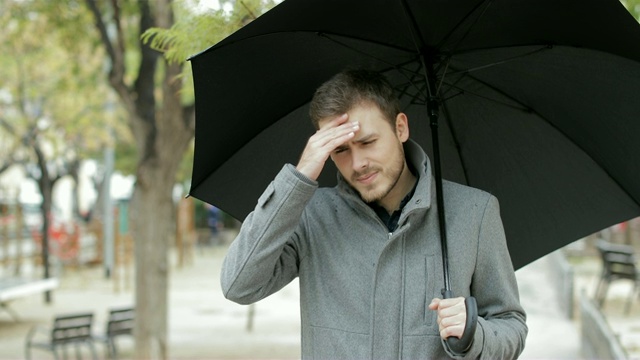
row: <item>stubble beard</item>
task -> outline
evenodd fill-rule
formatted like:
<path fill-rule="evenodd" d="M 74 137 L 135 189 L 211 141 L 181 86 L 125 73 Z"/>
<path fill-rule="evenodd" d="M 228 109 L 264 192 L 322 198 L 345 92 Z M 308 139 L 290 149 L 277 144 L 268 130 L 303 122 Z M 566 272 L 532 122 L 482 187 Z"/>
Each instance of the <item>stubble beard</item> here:
<path fill-rule="evenodd" d="M 368 203 L 380 201 L 386 197 L 396 186 L 404 170 L 405 164 L 404 154 L 401 148 L 398 155 L 388 168 L 376 168 L 378 167 L 367 168 L 362 171 L 354 173 L 351 178 L 351 184 L 359 193 L 362 200 Z M 364 187 L 360 186 L 356 186 L 357 182 L 356 178 L 362 175 L 372 172 L 373 171 L 378 171 L 378 175 L 382 178 L 377 179 L 376 183 Z M 390 182 L 385 186 L 377 190 L 376 188 L 385 184 L 379 184 L 379 182 L 383 180 L 390 180 Z"/>

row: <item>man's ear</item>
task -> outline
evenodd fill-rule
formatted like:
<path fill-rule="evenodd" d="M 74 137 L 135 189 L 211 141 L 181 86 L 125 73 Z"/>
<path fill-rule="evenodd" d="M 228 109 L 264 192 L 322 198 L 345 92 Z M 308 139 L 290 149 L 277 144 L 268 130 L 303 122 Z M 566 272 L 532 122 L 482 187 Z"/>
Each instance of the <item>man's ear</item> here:
<path fill-rule="evenodd" d="M 408 140 L 409 136 L 409 127 L 407 115 L 403 113 L 399 113 L 396 117 L 395 126 L 396 134 L 399 140 L 404 143 Z"/>

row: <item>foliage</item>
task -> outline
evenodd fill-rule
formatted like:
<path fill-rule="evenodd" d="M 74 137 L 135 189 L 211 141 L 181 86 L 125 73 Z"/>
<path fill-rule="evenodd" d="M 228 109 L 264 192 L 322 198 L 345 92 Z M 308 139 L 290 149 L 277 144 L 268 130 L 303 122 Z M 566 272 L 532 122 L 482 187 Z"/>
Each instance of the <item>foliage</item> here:
<path fill-rule="evenodd" d="M 629 11 L 634 17 L 636 20 L 640 21 L 640 0 L 622 0 L 622 2 Z"/>
<path fill-rule="evenodd" d="M 274 6 L 276 2 L 269 0 L 220 1 L 223 8 L 218 9 L 206 8 L 205 2 L 197 0 L 182 0 L 174 3 L 173 9 L 176 16 L 176 22 L 169 28 L 153 27 L 144 32 L 141 38 L 144 43 L 148 44 L 154 49 L 163 53 L 166 60 L 171 64 L 178 64 L 182 65 L 181 79 L 184 85 L 181 94 L 183 104 L 192 104 L 194 98 L 190 64 L 187 60 L 192 56 L 198 54 L 226 37 Z M 182 160 L 178 169 L 177 178 L 181 183 L 190 178 L 193 159 L 193 143 L 191 143 L 188 151 Z"/>
<path fill-rule="evenodd" d="M 233 9 L 228 12 L 222 9 L 204 8 L 203 1 L 195 0 L 184 0 L 174 3 L 174 9 L 178 20 L 168 29 L 156 27 L 150 28 L 142 34 L 142 41 L 149 44 L 152 48 L 162 52 L 169 63 L 178 63 L 184 65 L 182 74 L 184 78 L 183 99 L 185 103 L 193 102 L 193 87 L 190 64 L 187 60 L 191 57 L 207 49 L 215 44 L 271 8 L 276 4 L 273 0 L 243 0 L 237 1 L 233 0 L 221 1 L 221 5 Z"/>
<path fill-rule="evenodd" d="M 154 28 L 149 29 L 143 34 L 142 39 L 145 43 L 149 42 L 153 48 L 163 52 L 167 60 L 171 62 L 182 62 L 213 45 L 275 5 L 273 1 L 252 0 L 232 1 L 224 1 L 223 4 L 229 4 L 233 6 L 233 11 L 228 13 L 221 9 L 197 10 L 198 4 L 184 0 L 175 4 L 175 8 L 178 19 L 170 29 Z"/>
<path fill-rule="evenodd" d="M 117 120 L 121 113 L 112 100 L 113 96 L 102 80 L 102 73 L 104 54 L 96 50 L 95 45 L 78 36 L 87 32 L 93 26 L 88 12 L 75 1 L 53 2 L 7 0 L 0 5 L 0 25 L 4 30 L 0 35 L 0 90 L 4 95 L 0 104 L 0 113 L 5 125 L 11 126 L 15 139 L 22 141 L 25 134 L 37 132 L 39 139 L 47 146 L 47 155 L 52 157 L 69 156 L 70 151 L 82 158 L 101 149 L 111 141 L 110 126 L 119 135 L 123 134 Z"/>

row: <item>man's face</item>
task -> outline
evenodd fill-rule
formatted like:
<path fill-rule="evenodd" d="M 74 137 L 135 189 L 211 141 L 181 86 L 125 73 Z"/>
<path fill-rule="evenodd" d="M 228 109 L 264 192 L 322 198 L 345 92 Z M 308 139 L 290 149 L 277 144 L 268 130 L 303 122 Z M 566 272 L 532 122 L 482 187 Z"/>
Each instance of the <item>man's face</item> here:
<path fill-rule="evenodd" d="M 360 128 L 352 139 L 332 152 L 331 158 L 342 175 L 351 186 L 359 192 L 362 199 L 367 202 L 381 201 L 392 193 L 405 167 L 405 159 L 402 143 L 408 139 L 408 125 L 404 114 L 399 115 L 402 119 L 395 121 L 395 126 L 391 125 L 376 105 L 369 103 L 363 103 L 348 111 L 350 122 L 358 121 Z"/>

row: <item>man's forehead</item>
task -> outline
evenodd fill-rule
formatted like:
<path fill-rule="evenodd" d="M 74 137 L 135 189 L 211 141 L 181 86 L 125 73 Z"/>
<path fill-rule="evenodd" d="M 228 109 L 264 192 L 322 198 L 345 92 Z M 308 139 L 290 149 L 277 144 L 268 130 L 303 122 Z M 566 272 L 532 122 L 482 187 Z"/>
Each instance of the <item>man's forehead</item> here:
<path fill-rule="evenodd" d="M 376 105 L 369 106 L 365 105 L 358 105 L 352 107 L 348 110 L 345 113 L 349 114 L 349 121 L 372 120 L 380 120 L 387 121 L 384 116 L 384 115 Z M 318 124 L 321 127 L 328 122 L 344 114 L 343 112 L 342 114 L 337 114 L 319 120 Z"/>

